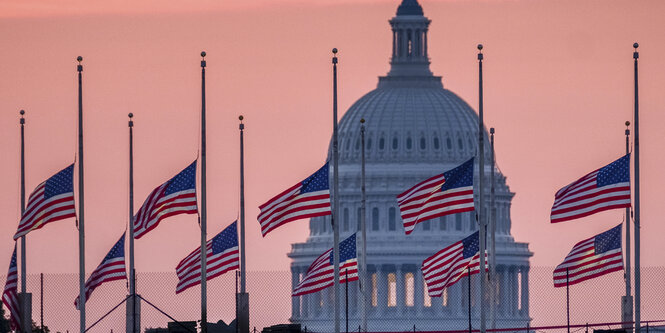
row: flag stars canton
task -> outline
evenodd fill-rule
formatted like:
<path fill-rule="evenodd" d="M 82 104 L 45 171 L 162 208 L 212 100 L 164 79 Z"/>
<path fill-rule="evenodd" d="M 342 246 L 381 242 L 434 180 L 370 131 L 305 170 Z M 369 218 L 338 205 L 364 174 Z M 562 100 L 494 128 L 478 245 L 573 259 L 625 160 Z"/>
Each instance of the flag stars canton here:
<path fill-rule="evenodd" d="M 124 257 L 124 255 L 125 235 L 123 235 L 119 241 L 112 248 L 104 259 L 104 261 L 110 260 L 111 259 L 120 257 Z"/>
<path fill-rule="evenodd" d="M 463 248 L 463 257 L 464 259 L 472 257 L 477 253 L 479 252 L 479 232 L 475 232 L 475 233 L 469 236 L 462 240 Z"/>
<path fill-rule="evenodd" d="M 341 242 L 339 247 L 340 251 L 340 263 L 353 259 L 357 258 L 356 251 L 356 235 L 355 233 L 349 237 L 342 242 Z M 330 264 L 334 266 L 334 255 L 331 250 L 330 257 Z"/>
<path fill-rule="evenodd" d="M 630 155 L 625 155 L 625 156 L 600 169 L 597 176 L 597 186 L 600 187 L 613 184 L 628 182 L 630 181 Z"/>
<path fill-rule="evenodd" d="M 302 188 L 300 193 L 304 193 L 320 191 L 329 189 L 329 165 L 327 162 L 322 168 L 302 182 Z"/>
<path fill-rule="evenodd" d="M 473 158 L 459 166 L 451 170 L 444 172 L 445 181 L 440 190 L 443 191 L 461 187 L 473 186 L 473 172 L 474 160 Z"/>
<path fill-rule="evenodd" d="M 594 242 L 595 253 L 600 254 L 612 250 L 621 248 L 621 225 L 607 231 L 596 236 Z"/>
<path fill-rule="evenodd" d="M 15 247 L 10 263 L 10 269 L 13 268 L 17 266 L 17 258 L 16 253 L 16 249 Z"/>
<path fill-rule="evenodd" d="M 238 246 L 238 243 L 236 221 L 212 239 L 212 250 L 213 254 L 217 254 L 225 251 L 228 249 Z"/>
<path fill-rule="evenodd" d="M 74 163 L 68 167 L 62 170 L 53 176 L 49 178 L 46 182 L 44 190 L 44 198 L 47 199 L 54 196 L 59 195 L 64 193 L 73 192 L 73 171 Z"/>
<path fill-rule="evenodd" d="M 196 183 L 196 161 L 190 165 L 178 174 L 171 179 L 168 186 L 165 191 L 165 195 L 169 195 L 173 193 L 191 189 L 195 189 Z"/>

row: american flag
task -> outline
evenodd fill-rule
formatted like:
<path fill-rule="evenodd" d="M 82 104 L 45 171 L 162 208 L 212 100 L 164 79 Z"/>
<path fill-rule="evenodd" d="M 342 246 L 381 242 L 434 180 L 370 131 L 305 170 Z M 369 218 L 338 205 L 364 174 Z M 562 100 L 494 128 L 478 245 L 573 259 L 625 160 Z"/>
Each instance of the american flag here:
<path fill-rule="evenodd" d="M 611 163 L 590 173 L 561 189 L 556 193 L 551 212 L 551 224 L 575 219 L 612 209 L 630 207 L 631 203 L 630 180 L 630 155 L 626 155 Z"/>
<path fill-rule="evenodd" d="M 577 243 L 561 264 L 556 267 L 554 274 L 554 287 L 565 287 L 568 273 L 569 286 L 577 283 L 613 272 L 623 270 L 623 265 L 621 241 L 622 232 L 620 224 L 612 229 Z"/>
<path fill-rule="evenodd" d="M 471 275 L 480 273 L 480 269 L 479 232 L 475 232 L 469 236 L 445 248 L 423 261 L 421 269 L 428 289 L 428 293 L 430 297 L 438 297 L 442 296 L 444 289 L 456 283 L 463 277 L 468 276 L 470 271 Z M 486 260 L 486 271 L 488 271 L 487 262 Z M 485 256 L 487 259 L 487 252 Z"/>
<path fill-rule="evenodd" d="M 206 258 L 207 256 L 206 280 L 209 280 L 225 273 L 239 268 L 239 255 L 237 229 L 237 220 L 206 243 Z M 179 281 L 176 288 L 176 294 L 201 283 L 201 248 L 199 247 L 180 262 L 176 268 L 176 271 Z"/>
<path fill-rule="evenodd" d="M 15 240 L 25 235 L 31 231 L 42 228 L 45 224 L 56 221 L 76 216 L 73 188 L 73 173 L 74 163 L 40 184 L 36 188 L 29 197 L 26 209 L 23 214 L 16 233 L 14 237 Z"/>
<path fill-rule="evenodd" d="M 125 244 L 125 233 L 115 244 L 102 261 L 89 277 L 85 284 L 85 297 L 86 303 L 89 299 L 91 294 L 97 287 L 106 282 L 118 280 L 127 280 L 126 271 L 124 250 Z M 76 297 L 74 304 L 77 309 L 79 309 L 79 297 Z"/>
<path fill-rule="evenodd" d="M 152 191 L 134 217 L 134 238 L 139 239 L 148 232 L 157 227 L 162 219 L 179 214 L 197 214 L 196 181 L 196 161 L 175 176 Z"/>
<path fill-rule="evenodd" d="M 13 329 L 19 327 L 20 320 L 19 303 L 17 292 L 18 277 L 17 266 L 16 243 L 15 246 L 10 263 L 7 279 L 2 296 L 2 301 L 8 309 L 10 314 L 10 322 Z"/>
<path fill-rule="evenodd" d="M 292 296 L 298 296 L 316 292 L 334 285 L 334 266 L 333 249 L 331 248 L 318 257 L 309 267 L 303 278 L 293 291 Z M 346 283 L 348 273 L 348 281 L 354 281 L 358 280 L 358 271 L 356 247 L 356 235 L 355 233 L 340 243 L 340 283 Z"/>
<path fill-rule="evenodd" d="M 329 178 L 329 165 L 327 162 L 323 167 L 303 181 L 284 191 L 259 207 L 260 213 L 257 218 L 261 226 L 261 230 L 264 237 L 271 231 L 284 224 L 295 220 L 312 217 L 330 215 L 331 213 Z"/>
<path fill-rule="evenodd" d="M 438 217 L 446 215 L 470 211 L 474 211 L 473 182 L 474 170 L 473 172 L 474 160 L 472 157 L 471 159 L 453 169 L 436 176 L 428 179 L 418 184 L 397 196 L 398 205 L 406 234 L 410 234 L 418 223 Z"/>

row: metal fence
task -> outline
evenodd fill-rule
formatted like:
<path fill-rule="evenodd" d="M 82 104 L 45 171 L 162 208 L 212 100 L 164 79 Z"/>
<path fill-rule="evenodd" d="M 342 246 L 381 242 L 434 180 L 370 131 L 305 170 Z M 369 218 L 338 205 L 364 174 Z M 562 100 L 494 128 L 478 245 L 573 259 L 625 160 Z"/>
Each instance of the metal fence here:
<path fill-rule="evenodd" d="M 408 276 L 404 279 L 388 278 L 386 295 L 382 298 L 373 290 L 367 303 L 367 312 L 370 318 L 369 331 L 461 331 L 468 332 L 468 311 L 469 299 L 466 292 L 450 292 L 443 298 L 418 297 Z M 258 330 L 271 325 L 289 323 L 291 319 L 302 324 L 309 331 L 332 331 L 331 291 L 325 290 L 308 303 L 298 300 L 297 307 L 292 304 L 291 291 L 292 273 L 284 271 L 247 272 L 247 288 L 250 295 L 250 326 Z M 497 318 L 512 318 L 497 325 L 500 331 L 567 332 L 566 288 L 553 288 L 551 267 L 531 267 L 528 279 L 528 304 L 522 304 L 521 297 L 516 297 L 517 315 Z M 169 316 L 178 321 L 194 321 L 200 318 L 200 287 L 194 287 L 175 295 L 177 280 L 175 272 L 137 273 L 137 292 L 146 301 L 141 301 L 141 331 L 152 328 L 165 328 L 171 320 Z M 622 273 L 617 272 L 570 287 L 570 322 L 573 326 L 571 332 L 600 329 L 616 328 L 621 320 L 621 296 L 626 292 Z M 43 274 L 43 293 L 41 293 L 40 274 L 27 276 L 27 290 L 33 294 L 33 321 L 38 325 L 42 322 L 52 332 L 78 332 L 79 313 L 73 305 L 78 292 L 78 274 Z M 124 304 L 110 311 L 127 297 L 127 281 L 113 281 L 103 285 L 93 292 L 86 305 L 87 326 L 95 325 L 89 332 L 125 332 L 126 311 Z M 641 316 L 643 323 L 665 319 L 665 267 L 644 267 L 642 271 L 642 309 Z M 208 321 L 230 323 L 235 319 L 235 293 L 236 283 L 234 274 L 227 274 L 208 281 Z M 350 331 L 358 331 L 360 320 L 359 301 L 352 299 L 349 320 Z M 472 328 L 479 329 L 479 303 L 473 294 L 471 299 Z M 342 297 L 342 331 L 346 330 L 345 301 Z M 467 278 L 457 282 L 461 291 L 466 290 Z M 350 283 L 351 299 L 358 287 L 358 283 Z M 305 306 L 312 315 L 304 318 L 300 312 Z M 662 323 L 652 322 L 652 331 L 657 330 Z M 472 290 L 476 290 L 477 275 L 472 280 Z M 390 324 L 372 327 L 377 322 Z M 388 304 L 377 304 L 384 299 Z M 401 289 L 396 283 L 404 283 Z M 407 290 L 399 294 L 398 289 Z"/>

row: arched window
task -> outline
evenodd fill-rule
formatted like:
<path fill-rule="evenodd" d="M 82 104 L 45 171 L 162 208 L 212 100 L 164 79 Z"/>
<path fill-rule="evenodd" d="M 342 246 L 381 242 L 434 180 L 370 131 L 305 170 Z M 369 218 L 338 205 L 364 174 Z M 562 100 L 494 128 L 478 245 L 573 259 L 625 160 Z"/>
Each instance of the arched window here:
<path fill-rule="evenodd" d="M 390 207 L 389 210 L 389 221 L 388 230 L 391 231 L 395 231 L 396 229 L 396 210 L 394 207 Z"/>
<path fill-rule="evenodd" d="M 388 301 L 387 306 L 390 307 L 395 307 L 397 302 L 396 294 L 397 288 L 396 281 L 396 277 L 395 273 L 389 273 L 388 276 Z"/>
<path fill-rule="evenodd" d="M 371 149 L 372 145 L 372 140 L 371 135 L 368 139 L 367 137 L 367 142 L 366 147 L 368 150 Z"/>
<path fill-rule="evenodd" d="M 414 277 L 413 273 L 409 272 L 410 273 L 406 273 L 404 282 L 405 284 L 405 295 L 404 293 L 405 299 L 405 305 L 408 307 L 413 307 L 414 305 Z"/>
<path fill-rule="evenodd" d="M 434 148 L 434 149 L 438 150 L 440 149 L 440 145 L 439 138 L 435 136 L 433 140 Z"/>
<path fill-rule="evenodd" d="M 394 137 L 392 141 L 392 148 L 393 150 L 397 150 L 398 148 L 398 138 L 396 137 Z"/>
<path fill-rule="evenodd" d="M 461 138 L 458 138 L 458 148 L 459 150 L 463 150 L 463 142 Z"/>
<path fill-rule="evenodd" d="M 378 303 L 378 287 L 377 289 L 378 282 L 377 273 L 373 273 L 371 276 L 372 289 L 371 290 L 371 301 L 372 307 L 377 307 Z"/>
<path fill-rule="evenodd" d="M 375 206 L 372 210 L 372 230 L 374 231 L 378 231 L 379 229 L 379 209 L 376 207 Z"/>
<path fill-rule="evenodd" d="M 447 149 L 450 150 L 452 149 L 452 142 L 451 138 L 448 137 L 446 140 Z"/>
<path fill-rule="evenodd" d="M 443 216 L 439 218 L 440 220 L 440 230 L 444 231 L 445 230 L 447 229 L 447 225 L 446 216 Z"/>
<path fill-rule="evenodd" d="M 431 229 L 431 224 L 430 220 L 428 220 L 423 222 L 423 230 L 428 231 Z"/>
<path fill-rule="evenodd" d="M 423 306 L 426 307 L 431 307 L 432 305 L 432 300 L 428 292 L 426 283 L 423 283 L 423 296 L 424 294 L 423 302 Z"/>
<path fill-rule="evenodd" d="M 382 134 L 379 140 L 379 150 L 384 150 L 385 146 L 385 139 L 383 135 L 384 134 Z"/>
<path fill-rule="evenodd" d="M 426 149 L 426 141 L 425 137 L 421 137 L 420 140 L 420 149 L 422 150 Z"/>
<path fill-rule="evenodd" d="M 459 214 L 455 214 L 455 226 L 457 231 L 461 231 L 462 229 L 462 215 L 458 213 Z"/>
<path fill-rule="evenodd" d="M 408 136 L 406 140 L 406 148 L 409 150 L 413 149 L 412 148 L 412 140 L 410 136 Z"/>

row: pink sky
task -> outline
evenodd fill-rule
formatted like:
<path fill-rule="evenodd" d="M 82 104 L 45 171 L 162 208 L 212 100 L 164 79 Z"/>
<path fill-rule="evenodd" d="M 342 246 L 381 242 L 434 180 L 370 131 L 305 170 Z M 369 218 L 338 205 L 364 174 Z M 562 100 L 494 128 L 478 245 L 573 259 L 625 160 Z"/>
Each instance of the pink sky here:
<path fill-rule="evenodd" d="M 241 4 L 203 0 L 191 6 L 178 1 L 108 2 L 65 1 L 55 6 L 49 1 L 0 2 L 0 71 L 0 135 L 2 154 L 0 270 L 7 268 L 19 215 L 19 109 L 26 109 L 26 192 L 74 160 L 76 149 L 76 55 L 84 56 L 84 80 L 87 272 L 91 272 L 124 230 L 128 219 L 127 112 L 135 113 L 135 208 L 139 207 L 148 192 L 196 159 L 199 142 L 200 50 L 208 52 L 208 230 L 211 237 L 238 216 L 238 114 L 246 116 L 247 254 L 249 270 L 288 270 L 290 243 L 304 241 L 308 232 L 307 221 L 291 223 L 262 238 L 255 218 L 260 204 L 315 170 L 325 159 L 330 133 L 331 87 L 330 48 L 340 48 L 340 110 L 345 111 L 353 102 L 376 86 L 377 77 L 389 71 L 390 37 L 388 21 L 400 1 L 320 2 L 256 0 Z M 665 51 L 664 1 L 435 1 L 420 1 L 431 20 L 429 42 L 433 73 L 443 76 L 443 83 L 477 109 L 477 42 L 485 45 L 485 114 L 487 125 L 496 127 L 497 161 L 515 195 L 512 210 L 513 234 L 517 240 L 530 243 L 534 266 L 556 266 L 576 242 L 622 222 L 622 209 L 567 223 L 549 225 L 549 212 L 556 189 L 624 154 L 624 121 L 633 119 L 632 42 L 640 42 L 643 265 L 664 266 L 661 216 L 663 145 L 665 67 L 659 59 Z M 169 219 L 136 243 L 137 271 L 169 271 L 200 243 L 196 216 L 185 215 Z M 28 235 L 28 272 L 77 272 L 78 235 L 72 219 L 54 223 Z"/>

